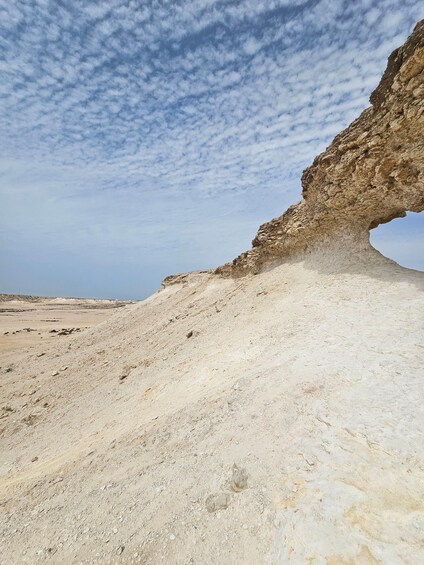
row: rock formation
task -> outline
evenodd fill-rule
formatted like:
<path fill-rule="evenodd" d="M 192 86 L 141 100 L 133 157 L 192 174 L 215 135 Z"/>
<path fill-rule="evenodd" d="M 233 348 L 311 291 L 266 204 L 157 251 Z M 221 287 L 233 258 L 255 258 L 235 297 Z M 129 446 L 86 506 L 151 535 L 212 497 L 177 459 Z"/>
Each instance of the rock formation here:
<path fill-rule="evenodd" d="M 349 127 L 337 135 L 329 147 L 304 171 L 302 177 L 303 201 L 290 207 L 283 215 L 262 225 L 252 243 L 252 249 L 242 254 L 232 262 L 218 268 L 215 272 L 228 276 L 239 276 L 249 273 L 257 273 L 269 262 L 287 257 L 320 244 L 329 238 L 333 241 L 342 240 L 347 233 L 351 237 L 368 240 L 368 230 L 395 218 L 405 216 L 407 211 L 419 212 L 424 210 L 424 19 L 417 24 L 405 44 L 390 54 L 387 67 L 380 83 L 370 97 L 371 105 Z"/>

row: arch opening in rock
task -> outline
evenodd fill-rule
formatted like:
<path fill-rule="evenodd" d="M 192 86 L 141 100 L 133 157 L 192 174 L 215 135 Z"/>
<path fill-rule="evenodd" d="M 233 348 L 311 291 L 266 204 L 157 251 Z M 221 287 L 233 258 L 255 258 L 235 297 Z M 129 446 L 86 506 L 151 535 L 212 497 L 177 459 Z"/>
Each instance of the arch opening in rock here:
<path fill-rule="evenodd" d="M 405 218 L 397 218 L 388 223 L 382 224 L 370 231 L 370 242 L 372 246 L 384 256 L 394 261 L 403 267 L 416 270 L 424 271 L 424 213 L 420 213 L 408 212 Z"/>

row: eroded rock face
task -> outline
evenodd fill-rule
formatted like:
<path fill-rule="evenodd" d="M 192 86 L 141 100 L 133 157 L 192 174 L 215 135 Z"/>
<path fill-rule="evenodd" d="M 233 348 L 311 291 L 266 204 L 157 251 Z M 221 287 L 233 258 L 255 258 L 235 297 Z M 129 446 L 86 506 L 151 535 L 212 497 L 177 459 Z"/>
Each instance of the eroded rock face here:
<path fill-rule="evenodd" d="M 394 51 L 389 58 L 387 68 L 379 85 L 370 96 L 371 105 L 346 129 L 336 136 L 331 144 L 302 174 L 303 200 L 290 208 L 281 216 L 261 226 L 254 240 L 252 249 L 242 254 L 233 261 L 216 269 L 217 273 L 229 276 L 239 276 L 260 271 L 268 262 L 295 254 L 324 243 L 327 238 L 342 240 L 348 233 L 350 239 L 361 241 L 368 237 L 368 230 L 395 218 L 405 216 L 407 211 L 419 212 L 424 210 L 424 19 L 416 25 L 413 32 L 404 45 Z"/>

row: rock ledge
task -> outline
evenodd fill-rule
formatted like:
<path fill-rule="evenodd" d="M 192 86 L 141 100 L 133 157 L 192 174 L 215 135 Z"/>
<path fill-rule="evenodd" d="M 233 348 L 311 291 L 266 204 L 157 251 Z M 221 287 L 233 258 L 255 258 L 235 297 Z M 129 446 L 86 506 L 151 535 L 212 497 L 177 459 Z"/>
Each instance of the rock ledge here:
<path fill-rule="evenodd" d="M 407 211 L 419 212 L 424 210 L 424 19 L 415 26 L 414 31 L 404 44 L 390 55 L 385 73 L 370 99 L 372 106 L 368 108 L 346 129 L 336 136 L 330 146 L 314 160 L 302 175 L 302 202 L 292 206 L 281 216 L 262 225 L 252 243 L 252 249 L 243 253 L 231 262 L 217 268 L 214 273 L 234 277 L 259 272 L 268 263 L 302 253 L 329 240 L 343 239 L 346 233 L 357 234 L 359 242 L 368 237 L 369 230 L 395 218 L 405 216 Z"/>

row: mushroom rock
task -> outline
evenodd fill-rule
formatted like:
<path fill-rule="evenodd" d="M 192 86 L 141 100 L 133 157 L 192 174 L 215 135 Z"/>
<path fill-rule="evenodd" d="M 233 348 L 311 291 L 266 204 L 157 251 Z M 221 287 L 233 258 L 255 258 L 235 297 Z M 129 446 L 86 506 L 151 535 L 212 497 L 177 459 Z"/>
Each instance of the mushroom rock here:
<path fill-rule="evenodd" d="M 387 67 L 379 84 L 370 97 L 371 105 L 346 129 L 336 136 L 330 146 L 314 160 L 302 174 L 303 200 L 292 206 L 281 216 L 262 225 L 252 243 L 252 249 L 215 270 L 217 274 L 235 277 L 259 272 L 275 261 L 284 261 L 291 257 L 320 248 L 339 246 L 345 248 L 344 243 L 349 242 L 349 251 L 369 245 L 369 230 L 395 218 L 405 216 L 407 211 L 419 212 L 424 210 L 424 19 L 416 25 L 407 42 L 390 55 Z"/>

